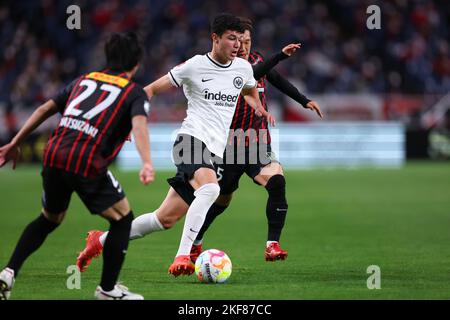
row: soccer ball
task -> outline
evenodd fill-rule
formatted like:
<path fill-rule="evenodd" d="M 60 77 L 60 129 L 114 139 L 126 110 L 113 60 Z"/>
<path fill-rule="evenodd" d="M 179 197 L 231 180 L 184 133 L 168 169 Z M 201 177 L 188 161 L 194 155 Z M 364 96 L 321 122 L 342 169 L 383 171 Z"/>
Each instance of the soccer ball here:
<path fill-rule="evenodd" d="M 230 258 L 223 251 L 215 249 L 210 249 L 202 252 L 197 259 L 195 265 L 195 272 L 198 278 L 201 282 L 212 283 L 222 283 L 226 281 L 230 276 L 232 271 L 232 264 Z"/>

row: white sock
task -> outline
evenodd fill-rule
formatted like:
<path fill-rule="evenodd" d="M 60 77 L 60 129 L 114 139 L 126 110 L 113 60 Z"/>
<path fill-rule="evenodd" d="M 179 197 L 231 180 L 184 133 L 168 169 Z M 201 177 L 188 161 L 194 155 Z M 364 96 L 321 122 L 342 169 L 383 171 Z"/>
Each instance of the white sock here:
<path fill-rule="evenodd" d="M 109 232 L 107 231 L 103 233 L 99 238 L 99 240 L 102 246 L 104 246 L 105 241 Z"/>
<path fill-rule="evenodd" d="M 141 238 L 150 233 L 157 231 L 165 230 L 164 228 L 158 219 L 156 215 L 156 211 L 154 212 L 148 213 L 140 215 L 133 220 L 132 223 L 130 233 L 130 240 Z M 105 232 L 98 238 L 103 246 L 109 232 Z"/>
<path fill-rule="evenodd" d="M 189 255 L 191 250 L 192 245 L 195 240 L 197 235 L 201 228 L 205 219 L 207 212 L 219 195 L 220 191 L 220 187 L 214 183 L 209 183 L 202 186 L 194 192 L 195 198 L 188 210 L 186 216 L 182 235 L 179 248 L 176 256 L 183 255 Z"/>
<path fill-rule="evenodd" d="M 156 212 L 157 211 L 145 214 L 139 216 L 133 220 L 130 232 L 130 240 L 138 239 L 156 231 L 160 231 L 165 230 L 163 226 L 159 220 L 156 215 Z"/>

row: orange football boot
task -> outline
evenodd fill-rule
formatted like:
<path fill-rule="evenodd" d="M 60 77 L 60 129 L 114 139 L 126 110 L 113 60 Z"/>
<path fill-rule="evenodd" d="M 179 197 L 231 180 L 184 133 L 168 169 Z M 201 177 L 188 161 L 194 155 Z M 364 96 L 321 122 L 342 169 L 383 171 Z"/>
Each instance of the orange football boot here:
<path fill-rule="evenodd" d="M 174 261 L 170 267 L 169 268 L 168 272 L 176 277 L 180 275 L 190 275 L 195 272 L 195 267 L 193 263 L 191 261 L 190 255 L 180 255 L 176 257 L 175 257 Z"/>
<path fill-rule="evenodd" d="M 93 230 L 88 232 L 86 240 L 86 245 L 85 249 L 81 252 L 77 258 L 77 265 L 81 273 L 86 270 L 92 259 L 97 257 L 101 255 L 103 247 L 101 243 L 99 237 L 105 232 L 97 230 Z"/>
<path fill-rule="evenodd" d="M 284 260 L 287 258 L 288 254 L 287 252 L 280 248 L 279 244 L 278 242 L 274 242 L 265 248 L 265 260 L 268 261 Z"/>

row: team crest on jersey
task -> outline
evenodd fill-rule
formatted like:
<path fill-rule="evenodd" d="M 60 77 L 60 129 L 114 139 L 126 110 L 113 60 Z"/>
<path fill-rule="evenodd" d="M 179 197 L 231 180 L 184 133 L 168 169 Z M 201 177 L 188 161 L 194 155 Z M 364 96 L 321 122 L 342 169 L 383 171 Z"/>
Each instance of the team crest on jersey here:
<path fill-rule="evenodd" d="M 238 89 L 241 89 L 243 85 L 243 81 L 242 77 L 238 76 L 234 78 L 233 82 L 234 86 Z"/>

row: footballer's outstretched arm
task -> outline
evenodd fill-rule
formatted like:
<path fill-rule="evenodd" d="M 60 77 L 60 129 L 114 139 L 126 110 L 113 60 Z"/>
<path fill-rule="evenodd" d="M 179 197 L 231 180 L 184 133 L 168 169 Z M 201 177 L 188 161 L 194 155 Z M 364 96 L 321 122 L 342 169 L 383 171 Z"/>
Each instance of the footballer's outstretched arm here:
<path fill-rule="evenodd" d="M 20 154 L 20 145 L 28 136 L 32 132 L 43 122 L 47 119 L 59 111 L 56 104 L 53 100 L 50 100 L 38 107 L 28 119 L 24 125 L 11 141 L 11 142 L 0 148 L 0 168 L 9 161 L 12 160 L 13 162 L 13 168 L 15 170 L 16 162 Z"/>
<path fill-rule="evenodd" d="M 269 73 L 271 69 L 275 67 L 279 62 L 288 58 L 293 54 L 301 47 L 301 43 L 293 43 L 284 47 L 281 52 L 278 53 L 260 63 L 253 65 L 254 79 L 258 80 Z"/>
<path fill-rule="evenodd" d="M 267 75 L 267 80 L 280 91 L 301 104 L 305 108 L 309 109 L 316 112 L 320 118 L 323 118 L 323 115 L 321 111 L 318 103 L 309 99 L 301 93 L 299 91 L 295 86 L 286 79 L 279 74 L 276 70 L 271 70 Z"/>
<path fill-rule="evenodd" d="M 149 134 L 147 124 L 147 117 L 142 115 L 137 115 L 132 118 L 132 131 L 135 141 L 137 149 L 142 161 L 142 168 L 139 175 L 142 183 L 146 185 L 154 181 L 154 177 L 155 175 L 151 159 Z"/>
<path fill-rule="evenodd" d="M 273 126 L 275 126 L 275 118 L 268 112 L 263 107 L 259 97 L 258 91 L 256 85 L 255 87 L 242 89 L 241 93 L 246 101 L 255 111 L 256 115 L 262 117 L 260 116 L 266 117 L 269 123 Z"/>
<path fill-rule="evenodd" d="M 164 75 L 166 76 L 161 77 L 145 87 L 144 90 L 149 98 L 150 100 L 153 96 L 169 90 L 170 89 L 174 87 L 171 82 L 168 75 Z"/>

